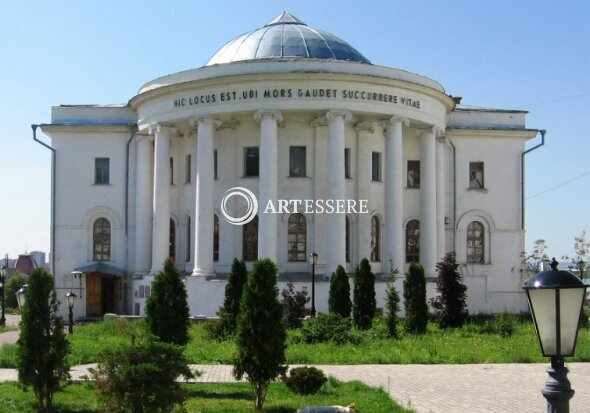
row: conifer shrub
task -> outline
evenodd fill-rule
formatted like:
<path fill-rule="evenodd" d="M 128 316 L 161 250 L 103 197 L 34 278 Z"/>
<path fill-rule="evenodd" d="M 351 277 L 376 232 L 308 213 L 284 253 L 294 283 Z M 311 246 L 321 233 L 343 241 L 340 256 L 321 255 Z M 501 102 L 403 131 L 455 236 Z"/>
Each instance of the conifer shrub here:
<path fill-rule="evenodd" d="M 321 370 L 314 367 L 309 367 L 305 366 L 291 369 L 288 376 L 284 377 L 283 380 L 288 388 L 295 393 L 302 395 L 308 395 L 317 393 L 320 389 L 327 381 L 327 379 Z"/>
<path fill-rule="evenodd" d="M 458 270 L 458 266 L 454 253 L 447 253 L 441 261 L 436 264 L 437 275 L 436 282 L 436 288 L 439 295 L 431 300 L 431 305 L 436 311 L 436 317 L 438 324 L 441 329 L 450 328 L 457 328 L 463 326 L 467 315 L 466 304 L 466 292 L 467 288 L 462 282 L 462 277 Z"/>
<path fill-rule="evenodd" d="M 365 330 L 370 329 L 372 325 L 372 321 L 375 315 L 376 311 L 375 282 L 375 276 L 371 269 L 368 259 L 364 258 L 357 267 L 355 271 L 354 299 L 353 312 L 353 317 L 355 324 L 358 329 Z"/>
<path fill-rule="evenodd" d="M 399 294 L 393 282 L 389 284 L 386 293 L 386 311 L 387 309 L 386 319 L 387 329 L 389 337 L 396 339 L 400 338 L 397 330 L 399 321 L 398 313 L 400 309 L 400 299 Z"/>
<path fill-rule="evenodd" d="M 69 348 L 69 344 L 65 337 L 63 319 L 57 314 L 58 308 L 58 303 L 53 286 L 53 277 L 43 269 L 35 269 L 28 278 L 28 286 L 25 291 L 25 303 L 22 309 L 22 316 L 20 326 L 20 334 L 17 344 L 17 356 L 18 378 L 25 388 L 29 387 L 33 388 L 39 411 L 52 411 L 54 393 L 62 389 L 63 382 L 69 378 L 69 367 L 66 362 L 66 358 Z"/>
<path fill-rule="evenodd" d="M 303 318 L 305 317 L 305 306 L 310 300 L 305 286 L 299 291 L 294 291 L 294 286 L 292 282 L 288 282 L 287 289 L 282 290 L 281 294 L 282 298 L 281 302 L 284 311 L 283 320 L 287 328 L 297 328 L 301 327 Z"/>
<path fill-rule="evenodd" d="M 410 333 L 421 334 L 426 332 L 428 320 L 428 312 L 426 300 L 426 282 L 424 272 L 424 268 L 418 263 L 412 263 L 404 281 L 404 304 L 406 316 L 405 323 L 405 330 Z"/>
<path fill-rule="evenodd" d="M 350 295 L 350 289 L 349 278 L 344 268 L 340 264 L 330 278 L 329 301 L 329 312 L 337 314 L 344 318 L 349 318 L 351 314 L 352 306 Z"/>
<path fill-rule="evenodd" d="M 234 258 L 228 278 L 225 290 L 224 304 L 220 309 L 218 313 L 220 320 L 211 324 L 209 330 L 210 334 L 217 339 L 223 340 L 234 335 L 236 331 L 237 320 L 240 310 L 240 304 L 244 286 L 247 280 L 248 273 L 245 261 Z"/>
<path fill-rule="evenodd" d="M 277 274 L 277 266 L 269 259 L 260 259 L 255 262 L 244 287 L 237 322 L 236 342 L 237 354 L 234 360 L 234 375 L 238 380 L 245 376 L 252 386 L 255 398 L 254 402 L 256 410 L 262 410 L 269 383 L 285 372 L 285 350 L 286 330 L 282 321 L 283 315 L 283 309 L 278 299 Z"/>
<path fill-rule="evenodd" d="M 152 333 L 162 341 L 168 343 L 180 345 L 187 345 L 189 338 L 188 330 L 190 322 L 186 288 L 181 278 L 179 270 L 171 259 L 167 259 L 164 264 L 164 268 L 156 276 L 151 287 L 151 294 L 146 301 L 146 321 Z"/>

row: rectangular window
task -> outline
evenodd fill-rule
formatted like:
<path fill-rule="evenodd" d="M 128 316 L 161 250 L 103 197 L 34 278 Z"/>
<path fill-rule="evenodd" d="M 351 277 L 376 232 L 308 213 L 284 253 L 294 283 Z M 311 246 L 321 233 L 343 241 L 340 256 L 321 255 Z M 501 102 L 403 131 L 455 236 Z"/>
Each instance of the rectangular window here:
<path fill-rule="evenodd" d="M 381 182 L 381 153 L 379 152 L 372 152 L 372 181 L 379 182 Z"/>
<path fill-rule="evenodd" d="M 214 150 L 214 159 L 213 157 L 214 165 L 214 179 L 217 180 L 218 178 L 218 151 L 216 150 Z"/>
<path fill-rule="evenodd" d="M 170 185 L 174 185 L 174 161 L 172 157 L 170 157 Z"/>
<path fill-rule="evenodd" d="M 100 185 L 105 185 L 109 184 L 109 180 L 110 158 L 95 158 L 95 184 Z"/>
<path fill-rule="evenodd" d="M 244 147 L 244 177 L 259 177 L 259 147 Z"/>
<path fill-rule="evenodd" d="M 469 188 L 474 189 L 484 189 L 484 162 L 469 162 Z"/>
<path fill-rule="evenodd" d="M 289 177 L 306 177 L 306 146 L 291 146 L 289 149 Z"/>
<path fill-rule="evenodd" d="M 352 179 L 351 168 L 351 149 L 349 148 L 345 148 L 344 156 L 345 174 L 345 178 L 348 179 Z"/>
<path fill-rule="evenodd" d="M 416 160 L 408 160 L 407 167 L 407 188 L 420 188 L 420 161 Z"/>
<path fill-rule="evenodd" d="M 188 154 L 187 153 L 185 163 L 186 161 L 186 166 L 185 171 L 186 169 L 185 183 L 190 183 L 191 181 L 191 167 L 192 159 L 191 154 Z"/>

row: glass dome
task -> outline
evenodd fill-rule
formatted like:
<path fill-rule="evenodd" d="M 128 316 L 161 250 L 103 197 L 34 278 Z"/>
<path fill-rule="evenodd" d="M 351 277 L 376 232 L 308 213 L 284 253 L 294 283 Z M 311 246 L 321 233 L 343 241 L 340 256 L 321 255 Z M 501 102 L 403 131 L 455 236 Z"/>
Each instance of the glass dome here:
<path fill-rule="evenodd" d="M 224 46 L 207 62 L 206 66 L 251 60 L 275 58 L 297 58 L 326 59 L 357 62 L 370 64 L 369 60 L 346 42 L 334 35 L 324 31 L 312 28 L 289 13 L 285 11 L 261 28 L 241 35 L 230 41 Z"/>

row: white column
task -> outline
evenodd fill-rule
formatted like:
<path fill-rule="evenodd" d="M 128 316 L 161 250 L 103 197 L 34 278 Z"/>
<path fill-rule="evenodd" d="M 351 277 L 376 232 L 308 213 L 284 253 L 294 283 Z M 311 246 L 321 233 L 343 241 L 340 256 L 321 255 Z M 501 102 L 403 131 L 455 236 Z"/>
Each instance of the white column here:
<path fill-rule="evenodd" d="M 150 134 L 155 134 L 154 178 L 153 183 L 153 223 L 152 246 L 152 266 L 151 273 L 156 275 L 163 267 L 164 261 L 168 258 L 169 254 L 170 217 L 170 137 L 176 129 L 158 124 L 150 127 Z"/>
<path fill-rule="evenodd" d="M 136 158 L 135 213 L 135 242 L 134 275 L 144 275 L 148 274 L 151 268 L 151 255 L 152 249 L 151 245 L 152 237 L 152 196 L 153 192 L 152 188 L 153 184 L 152 178 L 153 162 L 153 140 L 150 136 L 136 135 Z"/>
<path fill-rule="evenodd" d="M 259 157 L 260 161 L 259 182 L 259 192 L 258 199 L 260 211 L 265 209 L 269 199 L 276 203 L 278 195 L 278 157 L 277 124 L 283 120 L 282 115 L 279 111 L 267 110 L 261 110 L 254 113 L 254 118 L 260 122 L 260 144 Z M 269 258 L 277 263 L 278 214 L 269 214 L 259 214 L 258 249 L 258 258 Z"/>
<path fill-rule="evenodd" d="M 445 172 L 445 160 L 444 156 L 445 140 L 444 136 L 437 139 L 436 150 L 436 193 L 437 215 L 437 261 L 440 261 L 443 257 L 445 253 L 445 190 L 444 186 Z"/>
<path fill-rule="evenodd" d="M 436 194 L 436 158 L 435 153 L 436 137 L 434 128 L 431 128 L 419 131 L 421 147 L 420 208 L 420 263 L 424 266 L 426 276 L 432 276 L 435 271 L 435 267 L 437 260 L 437 230 L 436 219 L 437 215 Z"/>
<path fill-rule="evenodd" d="M 403 131 L 403 126 L 409 126 L 409 120 L 397 117 L 392 117 L 386 124 L 385 159 L 385 239 L 386 252 L 385 257 L 387 261 L 391 260 L 391 269 L 396 269 L 403 273 L 404 265 L 404 252 L 403 207 L 403 151 L 402 147 Z"/>
<path fill-rule="evenodd" d="M 327 168 L 328 172 L 327 183 L 328 184 L 327 199 L 336 200 L 345 198 L 345 177 L 344 173 L 345 163 L 344 157 L 345 141 L 344 121 L 350 121 L 353 114 L 349 111 L 331 111 L 326 114 L 328 122 L 328 135 Z M 345 247 L 345 214 L 326 214 L 327 230 L 326 236 L 327 244 L 326 270 L 325 274 L 329 277 L 336 269 L 338 265 L 346 266 Z"/>
<path fill-rule="evenodd" d="M 197 125 L 196 182 L 195 226 L 194 230 L 195 236 L 194 255 L 195 259 L 194 263 L 193 276 L 202 276 L 214 274 L 213 257 L 214 222 L 213 195 L 214 174 L 213 153 L 213 148 L 214 128 L 217 121 L 209 117 L 200 117 L 190 122 Z"/>

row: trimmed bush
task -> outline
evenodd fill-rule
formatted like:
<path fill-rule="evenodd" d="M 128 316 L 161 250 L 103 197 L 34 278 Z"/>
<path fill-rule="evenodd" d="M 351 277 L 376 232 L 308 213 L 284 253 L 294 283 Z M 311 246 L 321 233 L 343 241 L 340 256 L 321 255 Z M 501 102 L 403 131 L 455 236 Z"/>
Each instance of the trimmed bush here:
<path fill-rule="evenodd" d="M 422 334 L 426 332 L 428 317 L 428 312 L 426 300 L 426 284 L 423 266 L 417 263 L 412 263 L 404 281 L 404 305 L 406 314 L 405 325 L 405 330 L 411 333 Z"/>
<path fill-rule="evenodd" d="M 328 314 L 320 314 L 316 317 L 305 320 L 301 329 L 302 338 L 305 343 L 310 344 L 326 342 L 331 342 L 335 344 L 356 343 L 360 343 L 360 336 L 353 333 L 350 318 L 344 318 L 335 313 Z"/>
<path fill-rule="evenodd" d="M 244 375 L 252 386 L 255 394 L 255 410 L 261 410 L 264 403 L 268 386 L 274 379 L 285 372 L 285 349 L 286 331 L 282 321 L 283 315 L 283 310 L 278 298 L 277 275 L 277 266 L 269 259 L 262 259 L 255 262 L 244 287 L 237 323 L 236 343 L 237 347 L 237 353 L 234 363 L 234 376 L 240 380 Z"/>
<path fill-rule="evenodd" d="M 37 402 L 40 411 L 52 411 L 54 393 L 62 389 L 63 382 L 69 378 L 69 367 L 65 361 L 69 348 L 69 344 L 65 337 L 63 319 L 57 315 L 58 303 L 53 286 L 53 277 L 43 269 L 35 269 L 28 278 L 28 286 L 25 291 L 25 299 L 20 326 L 20 334 L 17 344 L 18 379 L 25 387 L 32 386 Z"/>
<path fill-rule="evenodd" d="M 281 292 L 282 299 L 281 303 L 283 306 L 284 313 L 283 320 L 287 328 L 299 328 L 302 324 L 302 320 L 305 316 L 305 306 L 310 300 L 305 286 L 299 291 L 294 291 L 294 286 L 292 282 L 288 282 L 287 289 Z"/>
<path fill-rule="evenodd" d="M 375 276 L 372 272 L 368 259 L 364 258 L 357 267 L 355 271 L 354 299 L 353 312 L 353 317 L 356 327 L 362 330 L 366 330 L 371 328 L 373 319 L 376 311 L 375 284 Z"/>
<path fill-rule="evenodd" d="M 340 264 L 330 278 L 329 301 L 329 312 L 337 314 L 344 318 L 349 318 L 351 314 L 352 306 L 350 295 L 350 287 L 348 275 L 343 267 Z"/>
<path fill-rule="evenodd" d="M 180 345 L 187 345 L 189 338 L 188 332 L 189 322 L 189 308 L 187 302 L 187 295 L 185 286 L 181 279 L 179 270 L 174 265 L 172 259 L 167 259 L 164 264 L 164 269 L 157 274 L 152 284 L 151 294 L 146 301 L 146 321 L 152 333 L 164 342 Z"/>
<path fill-rule="evenodd" d="M 454 253 L 448 253 L 441 261 L 436 264 L 437 275 L 436 282 L 436 288 L 439 295 L 430 301 L 432 306 L 436 311 L 436 318 L 441 329 L 450 328 L 456 328 L 460 327 L 464 324 L 467 313 L 466 306 L 466 292 L 467 288 L 462 282 L 462 277 L 458 270 L 458 265 L 456 261 Z"/>
<path fill-rule="evenodd" d="M 284 382 L 289 389 L 295 393 L 302 395 L 309 395 L 317 393 L 322 386 L 327 382 L 327 379 L 321 370 L 314 367 L 309 367 L 305 366 L 291 369 L 289 376 L 284 378 Z"/>
<path fill-rule="evenodd" d="M 240 303 L 244 286 L 247 280 L 248 273 L 245 261 L 234 258 L 225 289 L 225 294 L 224 303 L 218 314 L 221 320 L 217 330 L 217 338 L 222 339 L 226 338 L 235 334 L 238 316 L 240 312 Z"/>
<path fill-rule="evenodd" d="M 387 329 L 389 336 L 398 340 L 399 336 L 397 328 L 399 321 L 398 313 L 400 309 L 400 298 L 396 288 L 393 283 L 389 283 L 386 292 L 386 305 L 387 313 L 386 317 Z"/>

